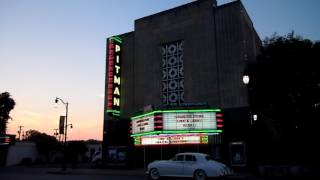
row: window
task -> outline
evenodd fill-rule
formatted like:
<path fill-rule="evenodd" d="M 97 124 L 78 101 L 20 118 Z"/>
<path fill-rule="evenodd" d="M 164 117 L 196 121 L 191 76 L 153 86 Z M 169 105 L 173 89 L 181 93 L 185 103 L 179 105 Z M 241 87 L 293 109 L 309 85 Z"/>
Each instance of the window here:
<path fill-rule="evenodd" d="M 185 161 L 196 161 L 196 160 L 195 156 L 191 155 L 186 155 L 185 157 Z"/>
<path fill-rule="evenodd" d="M 184 102 L 184 73 L 183 60 L 184 62 L 183 53 L 183 46 L 184 42 L 182 41 L 176 41 L 174 42 L 165 44 L 161 46 L 162 68 L 162 91 L 161 89 L 162 95 L 163 105 L 176 105 L 180 104 Z"/>
<path fill-rule="evenodd" d="M 210 156 L 207 156 L 205 157 L 207 161 L 208 159 L 208 161 L 211 160 L 215 160 Z"/>
<path fill-rule="evenodd" d="M 173 159 L 173 161 L 183 161 L 184 159 L 184 155 L 177 155 L 179 156 L 175 156 Z"/>

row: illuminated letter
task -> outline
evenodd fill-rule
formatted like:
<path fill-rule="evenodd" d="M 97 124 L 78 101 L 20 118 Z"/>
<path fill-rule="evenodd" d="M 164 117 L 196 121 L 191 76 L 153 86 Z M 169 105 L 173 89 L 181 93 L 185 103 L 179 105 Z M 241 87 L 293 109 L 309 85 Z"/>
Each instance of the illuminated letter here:
<path fill-rule="evenodd" d="M 118 87 L 115 87 L 114 93 L 115 95 L 119 95 L 120 97 L 120 92 Z"/>
<path fill-rule="evenodd" d="M 118 73 L 119 75 L 120 66 L 115 65 L 117 75 Z"/>
<path fill-rule="evenodd" d="M 116 45 L 116 52 L 119 52 L 121 50 L 119 45 Z"/>
<path fill-rule="evenodd" d="M 114 76 L 114 83 L 120 85 L 120 77 Z"/>
<path fill-rule="evenodd" d="M 114 100 L 113 105 L 118 106 L 120 106 L 120 99 L 118 98 L 114 98 Z"/>
<path fill-rule="evenodd" d="M 119 63 L 119 58 L 120 58 L 118 54 L 116 57 L 116 63 Z"/>

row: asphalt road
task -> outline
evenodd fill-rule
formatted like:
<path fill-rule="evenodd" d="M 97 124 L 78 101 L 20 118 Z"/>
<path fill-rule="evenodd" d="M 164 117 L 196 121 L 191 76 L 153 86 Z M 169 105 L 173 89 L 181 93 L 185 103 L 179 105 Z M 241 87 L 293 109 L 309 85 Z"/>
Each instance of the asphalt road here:
<path fill-rule="evenodd" d="M 144 177 L 130 176 L 122 176 L 102 175 L 63 175 L 43 174 L 36 174 L 20 175 L 16 174 L 14 175 L 10 174 L 6 174 L 4 175 L 0 175 L 0 179 L 3 180 L 57 180 L 55 179 L 60 180 L 114 180 L 112 179 L 121 180 L 138 180 L 145 179 Z"/>
<path fill-rule="evenodd" d="M 130 172 L 124 173 L 113 172 L 109 170 L 104 172 L 103 170 L 89 170 L 91 171 L 85 170 L 77 169 L 79 170 L 70 170 L 64 173 L 62 173 L 60 169 L 47 168 L 13 167 L 8 168 L 0 168 L 0 180 L 57 180 L 111 180 L 115 179 L 116 180 L 144 180 L 148 178 L 142 173 L 134 173 Z"/>
<path fill-rule="evenodd" d="M 0 180 L 146 180 L 148 179 L 144 173 L 143 169 L 128 170 L 112 169 L 104 169 L 84 168 L 72 169 L 68 168 L 66 172 L 62 172 L 61 168 L 43 167 L 34 167 L 17 166 L 13 167 L 9 167 L 5 168 L 0 166 Z M 282 180 L 291 179 L 295 180 L 306 179 L 318 179 L 320 178 L 304 177 L 259 177 L 248 174 L 238 174 L 231 177 L 223 178 L 226 180 Z M 167 180 L 178 179 L 176 178 L 161 178 L 164 179 L 169 179 Z M 184 180 L 185 178 L 179 178 Z"/>

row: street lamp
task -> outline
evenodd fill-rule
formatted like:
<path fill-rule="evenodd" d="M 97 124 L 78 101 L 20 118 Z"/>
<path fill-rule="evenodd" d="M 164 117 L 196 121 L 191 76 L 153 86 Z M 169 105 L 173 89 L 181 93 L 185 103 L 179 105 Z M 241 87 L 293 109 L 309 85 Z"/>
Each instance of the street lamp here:
<path fill-rule="evenodd" d="M 64 139 L 64 160 L 62 170 L 63 171 L 67 170 L 66 169 L 66 145 L 67 135 L 68 119 L 68 107 L 69 103 L 68 102 L 64 102 L 61 98 L 56 97 L 55 99 L 55 103 L 58 103 L 59 101 L 63 103 L 65 105 L 66 109 L 65 124 Z M 72 129 L 72 125 L 71 123 L 71 127 Z"/>
<path fill-rule="evenodd" d="M 69 124 L 66 126 L 70 126 L 71 130 L 73 128 L 73 124 Z"/>
<path fill-rule="evenodd" d="M 250 80 L 249 75 L 243 75 L 243 79 L 242 79 L 244 84 L 247 85 L 248 85 Z"/>

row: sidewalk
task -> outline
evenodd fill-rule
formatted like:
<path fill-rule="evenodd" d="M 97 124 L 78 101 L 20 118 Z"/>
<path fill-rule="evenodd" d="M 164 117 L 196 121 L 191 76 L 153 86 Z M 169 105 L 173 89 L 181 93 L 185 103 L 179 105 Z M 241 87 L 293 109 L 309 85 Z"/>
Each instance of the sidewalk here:
<path fill-rule="evenodd" d="M 89 168 L 91 169 L 85 168 L 74 168 L 76 169 L 69 168 L 65 170 L 67 171 L 62 171 L 62 169 L 60 168 L 51 168 L 49 169 L 48 169 L 47 173 L 52 174 L 71 174 L 86 175 L 90 174 L 99 175 L 117 175 L 121 176 L 125 174 L 125 175 L 134 176 L 144 176 L 145 174 L 145 173 L 144 169 L 97 169 Z"/>
<path fill-rule="evenodd" d="M 62 171 L 61 168 L 52 168 L 46 173 L 53 174 L 66 174 L 85 175 L 91 174 L 94 175 L 104 175 L 121 176 L 125 175 L 132 176 L 145 176 L 145 170 L 143 169 L 91 169 L 86 168 L 72 169 L 70 168 L 65 171 Z M 254 179 L 252 180 L 259 179 L 263 179 L 265 178 L 258 177 L 252 173 L 248 172 L 235 172 L 235 174 L 224 179 L 229 180 L 236 179 L 242 179 L 240 180 L 247 179 Z"/>
<path fill-rule="evenodd" d="M 292 180 L 290 179 L 298 180 L 302 179 L 306 180 L 311 179 L 320 179 L 320 167 L 314 166 L 283 166 L 269 165 L 267 166 L 261 166 L 256 170 L 245 170 L 239 171 L 239 170 L 234 172 L 234 176 L 230 177 L 227 178 L 230 179 L 238 179 L 259 180 L 267 180 L 265 179 L 271 180 L 275 179 L 278 180 L 287 179 Z"/>

